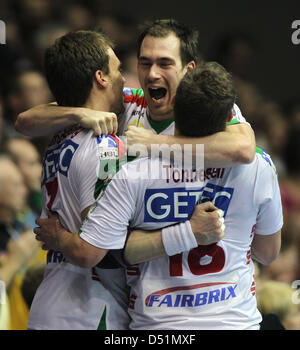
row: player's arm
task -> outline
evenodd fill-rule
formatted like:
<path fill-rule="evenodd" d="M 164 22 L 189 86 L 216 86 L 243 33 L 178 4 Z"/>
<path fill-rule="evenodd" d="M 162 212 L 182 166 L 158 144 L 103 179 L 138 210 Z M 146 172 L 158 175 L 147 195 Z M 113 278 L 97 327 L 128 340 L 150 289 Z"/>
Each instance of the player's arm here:
<path fill-rule="evenodd" d="M 281 243 L 281 230 L 273 234 L 269 235 L 263 235 L 255 234 L 252 242 L 251 253 L 252 258 L 264 265 L 267 265 L 273 262 L 277 258 L 280 251 Z"/>
<path fill-rule="evenodd" d="M 59 221 L 58 216 L 54 213 L 49 212 L 47 219 L 37 218 L 36 223 L 39 227 L 34 228 L 34 232 L 37 240 L 43 242 L 43 249 L 51 249 L 62 252 L 68 261 L 75 265 L 85 268 L 93 267 L 94 266 L 103 259 L 107 252 L 107 250 L 96 247 L 86 242 L 85 240 L 81 239 L 78 233 L 73 234 L 64 228 Z"/>
<path fill-rule="evenodd" d="M 152 144 L 166 145 L 168 148 L 175 144 L 181 145 L 183 150 L 184 145 L 192 145 L 191 149 L 193 157 L 197 156 L 197 145 L 204 144 L 204 157 L 205 167 L 230 167 L 236 164 L 243 163 L 249 163 L 253 160 L 255 152 L 255 139 L 254 132 L 248 124 L 238 124 L 228 125 L 224 131 L 216 133 L 210 136 L 190 138 L 179 136 L 158 135 L 154 134 L 149 130 L 132 126 L 131 125 L 125 133 L 127 140 L 128 148 L 134 144 L 144 144 L 150 150 Z"/>
<path fill-rule="evenodd" d="M 259 175 L 256 186 L 257 186 L 258 190 L 254 195 L 254 200 L 256 203 L 260 203 L 256 221 L 254 235 L 251 247 L 251 252 L 252 258 L 256 260 L 263 265 L 267 265 L 276 259 L 280 251 L 281 243 L 281 231 L 283 223 L 282 205 L 281 201 L 280 188 L 274 164 L 272 167 L 272 161 L 270 156 L 267 163 L 264 159 L 265 166 L 260 169 Z"/>
<path fill-rule="evenodd" d="M 98 111 L 82 107 L 67 107 L 59 106 L 55 103 L 39 105 L 19 114 L 16 120 L 15 125 L 16 130 L 21 133 L 28 136 L 42 136 L 52 134 L 72 125 L 78 124 L 85 128 L 90 128 L 94 130 L 96 135 L 116 133 L 118 126 L 117 121 L 117 117 L 114 113 Z"/>
<path fill-rule="evenodd" d="M 124 258 L 127 264 L 130 265 L 148 261 L 168 255 L 173 255 L 196 247 L 199 245 L 208 245 L 220 241 L 224 236 L 225 225 L 223 225 L 223 212 L 219 210 L 210 202 L 206 202 L 196 206 L 192 216 L 189 221 L 154 231 L 134 230 L 130 232 L 124 251 Z"/>
<path fill-rule="evenodd" d="M 220 241 L 224 236 L 224 229 L 222 215 L 212 203 L 208 202 L 196 206 L 192 216 L 190 220 L 173 226 L 171 230 L 167 228 L 155 231 L 150 231 L 136 230 L 132 231 L 127 242 L 125 252 L 125 259 L 128 264 L 134 264 L 151 260 L 167 255 L 173 255 L 170 251 L 176 249 L 176 253 L 194 248 L 199 244 L 206 245 Z M 37 240 L 43 242 L 43 248 L 56 250 L 62 252 L 68 261 L 81 267 L 88 268 L 97 265 L 104 257 L 108 251 L 86 241 L 86 236 L 83 240 L 78 233 L 73 234 L 63 228 L 58 219 L 57 215 L 53 213 L 49 213 L 49 217 L 46 219 L 37 218 L 36 222 L 39 226 L 34 229 Z M 104 216 L 109 215 L 102 210 L 109 207 L 105 204 L 99 210 Z M 100 225 L 99 229 L 101 230 L 101 223 L 95 219 Z"/>

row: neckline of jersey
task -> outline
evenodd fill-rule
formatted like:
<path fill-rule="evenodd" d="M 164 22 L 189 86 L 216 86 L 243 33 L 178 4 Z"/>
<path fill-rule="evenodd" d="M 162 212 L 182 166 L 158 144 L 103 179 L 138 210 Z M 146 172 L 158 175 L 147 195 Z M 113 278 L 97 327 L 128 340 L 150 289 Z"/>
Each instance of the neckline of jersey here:
<path fill-rule="evenodd" d="M 171 117 L 165 120 L 161 121 L 155 121 L 152 119 L 151 118 L 148 112 L 149 111 L 146 111 L 146 115 L 149 122 L 151 126 L 156 132 L 158 134 L 159 134 L 170 126 L 174 121 L 174 117 Z"/>

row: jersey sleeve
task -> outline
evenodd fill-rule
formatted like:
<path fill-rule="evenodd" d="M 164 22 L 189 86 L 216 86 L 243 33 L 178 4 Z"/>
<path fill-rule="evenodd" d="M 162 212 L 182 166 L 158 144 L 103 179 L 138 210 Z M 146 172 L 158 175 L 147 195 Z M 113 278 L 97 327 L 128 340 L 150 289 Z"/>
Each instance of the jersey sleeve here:
<path fill-rule="evenodd" d="M 83 145 L 82 150 L 78 155 L 77 163 L 77 171 L 75 172 L 76 176 L 74 184 L 74 191 L 76 191 L 79 200 L 80 212 L 95 203 L 95 194 L 97 183 L 99 163 L 99 158 L 97 154 L 96 142 L 95 138 L 87 138 L 86 143 Z"/>
<path fill-rule="evenodd" d="M 242 114 L 240 109 L 239 108 L 236 104 L 234 104 L 233 111 L 233 117 L 231 121 L 226 123 L 228 124 L 227 125 L 244 124 L 249 125 L 250 127 L 250 123 L 246 121 L 246 120 Z"/>
<path fill-rule="evenodd" d="M 129 121 L 132 117 L 136 116 L 137 121 L 138 119 L 138 114 L 136 114 L 138 109 L 145 108 L 146 108 L 147 104 L 145 99 L 143 90 L 141 89 L 137 89 L 125 87 L 123 90 L 123 95 L 124 111 L 120 117 L 118 119 L 118 134 L 123 135 L 126 130 L 127 130 L 129 125 Z"/>
<path fill-rule="evenodd" d="M 115 177 L 111 180 L 102 196 L 90 211 L 79 232 L 81 238 L 92 245 L 104 249 L 120 249 L 124 247 L 129 223 L 134 214 L 135 206 L 135 202 L 134 197 L 128 186 L 126 179 L 126 172 L 124 166 Z"/>
<path fill-rule="evenodd" d="M 78 180 L 76 183 L 76 190 L 78 193 L 81 213 L 86 208 L 94 204 L 101 192 L 105 187 L 110 178 L 115 174 L 119 159 L 124 151 L 122 142 L 116 137 L 112 135 L 108 135 L 104 136 L 92 137 L 86 143 L 83 148 L 83 151 L 80 155 L 80 160 L 78 160 Z"/>
<path fill-rule="evenodd" d="M 274 234 L 282 228 L 283 224 L 283 218 L 282 205 L 279 185 L 277 175 L 274 169 L 274 165 L 269 163 L 271 159 L 261 161 L 266 163 L 264 171 L 260 175 L 260 193 L 259 195 L 261 203 L 259 207 L 259 212 L 258 212 L 255 230 L 255 233 L 262 235 L 267 235 Z"/>

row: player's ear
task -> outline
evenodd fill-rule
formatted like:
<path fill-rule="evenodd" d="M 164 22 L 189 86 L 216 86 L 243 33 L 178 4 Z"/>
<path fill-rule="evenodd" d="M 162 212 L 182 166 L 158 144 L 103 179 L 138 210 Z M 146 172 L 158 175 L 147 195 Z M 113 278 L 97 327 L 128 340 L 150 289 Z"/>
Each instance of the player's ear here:
<path fill-rule="evenodd" d="M 102 72 L 104 71 L 98 70 L 94 73 L 94 77 L 95 81 L 100 88 L 105 88 L 107 85 L 108 81 L 107 76 Z"/>
<path fill-rule="evenodd" d="M 195 61 L 191 61 L 187 64 L 186 69 L 187 67 L 187 71 L 189 71 L 195 68 L 196 66 L 196 65 Z"/>
<path fill-rule="evenodd" d="M 232 108 L 229 113 L 227 118 L 227 122 L 230 122 L 233 118 L 233 112 L 234 114 L 233 109 L 234 108 Z"/>

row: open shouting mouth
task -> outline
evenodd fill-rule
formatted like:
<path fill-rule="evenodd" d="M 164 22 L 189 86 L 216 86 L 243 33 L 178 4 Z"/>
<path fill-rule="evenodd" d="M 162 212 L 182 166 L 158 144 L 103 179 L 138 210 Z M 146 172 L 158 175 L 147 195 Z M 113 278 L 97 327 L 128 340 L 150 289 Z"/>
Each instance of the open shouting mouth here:
<path fill-rule="evenodd" d="M 151 87 L 153 88 L 149 88 L 149 93 L 152 99 L 156 102 L 160 102 L 160 100 L 164 98 L 166 96 L 167 90 L 165 88 L 159 87 Z"/>

